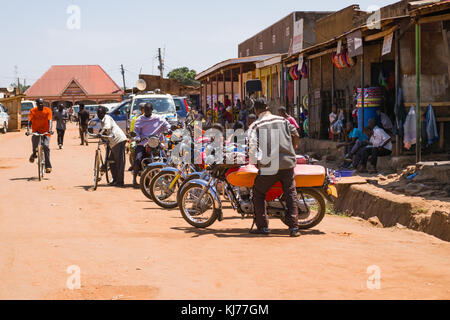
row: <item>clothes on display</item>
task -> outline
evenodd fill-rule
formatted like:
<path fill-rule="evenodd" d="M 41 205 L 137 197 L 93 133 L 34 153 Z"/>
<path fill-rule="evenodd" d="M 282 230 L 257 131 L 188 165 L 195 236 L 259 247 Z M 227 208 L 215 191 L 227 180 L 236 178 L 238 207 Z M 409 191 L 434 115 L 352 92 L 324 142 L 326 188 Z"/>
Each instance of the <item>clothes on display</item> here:
<path fill-rule="evenodd" d="M 411 107 L 411 108 L 409 113 L 404 124 L 404 143 L 405 147 L 407 150 L 411 149 L 412 145 L 416 144 L 417 138 L 416 131 L 417 133 L 417 120 L 416 116 L 415 107 Z"/>
<path fill-rule="evenodd" d="M 428 139 L 428 145 L 432 145 L 434 143 L 439 140 L 439 136 L 436 121 L 435 114 L 431 104 L 428 107 L 426 115 L 426 131 Z"/>

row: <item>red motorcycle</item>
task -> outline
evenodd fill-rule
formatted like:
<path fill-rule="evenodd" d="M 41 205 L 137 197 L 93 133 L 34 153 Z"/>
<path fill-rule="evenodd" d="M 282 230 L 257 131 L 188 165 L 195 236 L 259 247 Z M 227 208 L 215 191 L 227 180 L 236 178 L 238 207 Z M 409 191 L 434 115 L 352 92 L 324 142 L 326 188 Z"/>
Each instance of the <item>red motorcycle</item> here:
<path fill-rule="evenodd" d="M 252 165 L 244 165 L 214 164 L 207 167 L 209 180 L 195 179 L 183 185 L 179 195 L 179 208 L 184 219 L 191 225 L 197 228 L 206 228 L 210 226 L 217 220 L 223 221 L 222 203 L 217 190 L 218 183 L 224 185 L 225 192 L 233 208 L 243 217 L 253 217 L 254 212 L 252 188 L 259 169 Z M 307 164 L 307 159 L 299 156 L 295 170 L 295 179 L 297 187 L 299 215 L 299 229 L 309 229 L 315 227 L 323 220 L 326 210 L 326 200 L 331 200 L 332 196 L 337 198 L 337 192 L 334 183 L 334 177 L 323 166 Z M 283 192 L 281 183 L 277 183 L 269 191 L 266 198 L 268 216 L 278 218 L 286 224 L 287 207 Z"/>

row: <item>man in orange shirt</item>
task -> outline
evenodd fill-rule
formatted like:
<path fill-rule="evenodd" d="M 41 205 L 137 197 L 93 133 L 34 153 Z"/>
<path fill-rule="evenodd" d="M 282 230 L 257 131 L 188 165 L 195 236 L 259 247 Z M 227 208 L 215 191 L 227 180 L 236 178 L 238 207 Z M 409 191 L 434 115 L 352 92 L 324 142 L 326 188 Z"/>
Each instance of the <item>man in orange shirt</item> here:
<path fill-rule="evenodd" d="M 51 173 L 52 167 L 50 161 L 50 151 L 49 147 L 50 141 L 50 136 L 52 133 L 52 112 L 50 108 L 44 106 L 44 102 L 42 98 L 36 100 L 37 107 L 30 110 L 28 121 L 27 135 L 31 134 L 30 133 L 30 126 L 33 133 L 40 133 L 38 134 L 50 133 L 47 135 L 42 137 L 44 144 L 44 152 L 46 173 Z M 32 135 L 32 144 L 33 152 L 29 159 L 32 164 L 37 157 L 37 149 L 39 142 L 39 137 Z"/>

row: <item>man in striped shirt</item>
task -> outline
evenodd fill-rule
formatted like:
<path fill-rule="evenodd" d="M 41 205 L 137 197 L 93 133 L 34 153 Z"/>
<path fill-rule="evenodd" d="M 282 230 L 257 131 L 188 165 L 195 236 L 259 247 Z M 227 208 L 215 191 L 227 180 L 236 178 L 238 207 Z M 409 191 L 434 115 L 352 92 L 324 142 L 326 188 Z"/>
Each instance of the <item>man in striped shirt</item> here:
<path fill-rule="evenodd" d="M 297 147 L 299 139 L 299 134 L 295 127 L 282 117 L 273 115 L 267 108 L 267 105 L 261 101 L 255 101 L 254 108 L 258 118 L 250 127 L 248 132 L 250 161 L 258 167 L 259 173 L 255 181 L 253 191 L 254 195 L 253 199 L 255 211 L 255 218 L 257 229 L 250 232 L 254 234 L 269 235 L 268 220 L 265 203 L 266 194 L 276 182 L 281 182 L 286 199 L 287 210 L 286 221 L 289 227 L 291 237 L 297 237 L 301 235 L 298 229 L 298 210 L 296 185 L 294 177 L 294 169 L 296 166 L 296 155 L 295 150 Z"/>

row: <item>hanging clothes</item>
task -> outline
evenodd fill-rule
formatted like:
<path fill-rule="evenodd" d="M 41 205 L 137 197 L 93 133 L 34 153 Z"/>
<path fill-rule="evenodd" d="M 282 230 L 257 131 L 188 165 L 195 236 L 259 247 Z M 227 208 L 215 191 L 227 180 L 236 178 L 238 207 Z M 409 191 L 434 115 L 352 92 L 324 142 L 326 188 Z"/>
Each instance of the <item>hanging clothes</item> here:
<path fill-rule="evenodd" d="M 394 126 L 394 133 L 395 135 L 399 135 L 400 137 L 404 136 L 404 128 L 403 123 L 404 125 L 407 116 L 406 111 L 404 104 L 404 102 L 402 88 L 399 88 L 397 94 L 398 95 L 397 100 L 398 101 L 395 107 L 395 114 L 396 120 Z"/>
<path fill-rule="evenodd" d="M 417 138 L 417 120 L 415 110 L 415 106 L 411 107 L 411 108 L 409 113 L 404 124 L 404 144 L 406 149 L 408 150 L 410 149 L 412 145 L 416 144 Z"/>
<path fill-rule="evenodd" d="M 434 111 L 431 105 L 431 103 L 428 107 L 426 115 L 426 131 L 428 139 L 428 144 L 431 145 L 435 142 L 439 140 L 438 130 L 437 127 L 435 115 Z"/>

